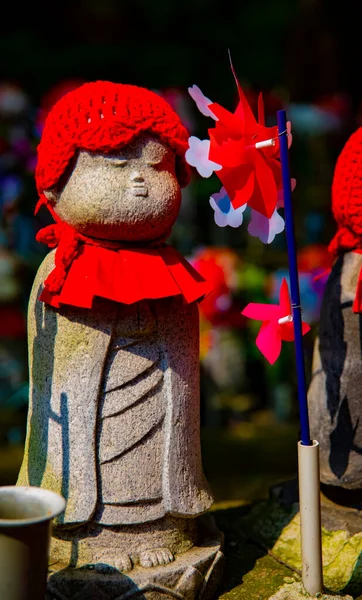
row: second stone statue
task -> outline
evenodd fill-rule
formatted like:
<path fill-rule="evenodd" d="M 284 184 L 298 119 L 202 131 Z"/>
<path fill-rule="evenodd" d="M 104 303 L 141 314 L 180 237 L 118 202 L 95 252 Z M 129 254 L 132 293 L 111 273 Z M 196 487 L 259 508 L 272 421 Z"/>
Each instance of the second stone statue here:
<path fill-rule="evenodd" d="M 321 312 L 319 331 L 315 344 L 311 381 L 308 394 L 312 436 L 320 442 L 321 481 L 326 487 L 324 492 L 342 504 L 362 507 L 362 417 L 361 402 L 362 372 L 361 344 L 362 338 L 362 254 L 361 172 L 362 166 L 362 128 L 358 128 L 347 141 L 339 156 L 335 167 L 332 189 L 332 211 L 338 228 L 328 248 L 335 259 L 325 290 Z"/>
<path fill-rule="evenodd" d="M 213 500 L 202 470 L 199 434 L 199 387 L 198 302 L 208 291 L 207 284 L 179 253 L 165 242 L 177 217 L 181 200 L 181 187 L 188 183 L 188 171 L 184 158 L 189 134 L 169 105 L 156 93 L 135 86 L 102 82 L 88 83 L 64 96 L 50 111 L 38 150 L 36 181 L 41 201 L 50 211 L 56 223 L 40 231 L 37 239 L 54 248 L 44 260 L 35 279 L 29 306 L 30 397 L 26 446 L 18 484 L 39 486 L 62 494 L 67 502 L 66 511 L 54 527 L 51 554 L 54 575 L 49 579 L 49 599 L 61 589 L 64 598 L 72 598 L 79 582 L 86 583 L 88 599 L 101 584 L 112 579 L 112 595 L 103 587 L 104 597 L 130 598 L 148 590 L 152 597 L 208 598 L 213 592 L 222 555 L 220 536 L 216 530 L 195 518 L 208 510 Z"/>

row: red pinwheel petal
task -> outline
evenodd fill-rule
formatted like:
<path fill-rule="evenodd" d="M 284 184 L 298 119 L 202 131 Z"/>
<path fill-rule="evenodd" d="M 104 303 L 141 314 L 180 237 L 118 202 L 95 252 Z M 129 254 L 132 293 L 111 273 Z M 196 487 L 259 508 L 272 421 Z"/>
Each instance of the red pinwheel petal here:
<path fill-rule="evenodd" d="M 220 125 L 228 130 L 229 136 L 235 139 L 243 137 L 245 134 L 244 122 L 237 117 L 236 113 L 234 114 L 224 108 L 220 105 L 216 103 L 212 103 L 208 107 L 217 118 L 218 120 L 215 125 L 216 130 Z"/>
<path fill-rule="evenodd" d="M 311 328 L 308 323 L 302 322 L 302 335 L 304 335 L 310 331 L 311 329 Z"/>
<path fill-rule="evenodd" d="M 234 114 L 243 121 L 244 125 L 244 132 L 249 131 L 253 135 L 255 131 L 257 124 L 253 113 L 236 75 L 236 73 L 230 57 L 230 64 L 233 75 L 237 86 L 239 97 L 239 103 L 237 108 Z"/>
<path fill-rule="evenodd" d="M 255 181 L 253 194 L 248 202 L 249 207 L 256 211 L 260 213 L 264 216 L 269 219 L 272 215 L 276 207 L 277 199 L 277 193 L 275 190 L 275 196 L 272 189 L 266 198 L 263 194 L 261 189 L 259 185 L 259 181 L 257 178 Z"/>
<path fill-rule="evenodd" d="M 263 354 L 270 364 L 274 364 L 279 356 L 280 354 L 282 344 L 279 331 L 278 323 L 275 321 L 271 321 L 263 323 L 263 324 L 256 339 L 256 345 L 261 352 Z"/>
<path fill-rule="evenodd" d="M 251 109 L 240 87 L 240 101 L 238 105 L 234 114 L 244 125 L 244 135 L 255 135 L 257 127 L 257 122 Z"/>
<path fill-rule="evenodd" d="M 231 203 L 235 210 L 240 207 L 249 202 L 249 201 L 252 196 L 254 190 L 255 180 L 255 176 L 253 172 L 251 172 L 250 175 L 242 189 L 234 189 L 233 199 Z M 231 197 L 229 195 L 230 199 L 231 201 Z"/>
<path fill-rule="evenodd" d="M 257 182 L 255 182 L 254 190 L 252 196 L 248 202 L 248 206 L 252 209 L 260 213 L 266 217 L 266 218 L 270 218 L 271 214 L 270 216 L 266 211 L 263 197 L 262 196 L 260 189 Z"/>
<path fill-rule="evenodd" d="M 294 332 L 294 326 L 293 322 L 287 322 L 279 325 L 280 329 L 280 336 L 283 341 L 291 342 L 294 341 L 295 337 Z"/>
<path fill-rule="evenodd" d="M 231 113 L 219 105 L 212 104 L 214 114 L 219 118 L 214 127 L 208 130 L 210 141 L 209 159 L 225 167 L 236 167 L 243 164 L 248 160 L 246 152 L 246 144 L 243 123 Z"/>
<path fill-rule="evenodd" d="M 279 294 L 279 301 L 280 313 L 279 318 L 281 318 L 287 316 L 291 314 L 291 305 L 288 285 L 286 280 L 287 279 L 283 278 L 280 289 Z"/>
<path fill-rule="evenodd" d="M 281 338 L 284 341 L 291 342 L 295 340 L 294 327 L 293 322 L 289 322 L 279 325 Z M 302 335 L 304 335 L 309 332 L 311 328 L 307 323 L 303 322 L 302 323 Z"/>
<path fill-rule="evenodd" d="M 266 140 L 272 138 L 276 138 L 276 145 L 262 150 L 266 152 L 266 156 L 274 156 L 279 153 L 278 134 L 278 130 L 277 126 L 269 127 L 265 127 L 264 110 L 262 95 L 259 95 L 258 104 L 258 117 L 259 123 L 257 122 L 246 98 L 239 84 L 238 86 L 240 101 L 234 115 L 245 123 L 244 130 L 244 135 L 254 137 L 254 143 Z"/>
<path fill-rule="evenodd" d="M 279 316 L 279 308 L 277 305 L 257 303 L 249 303 L 243 310 L 241 314 L 249 318 L 256 320 L 269 321 L 274 320 L 278 320 Z"/>
<path fill-rule="evenodd" d="M 276 208 L 277 196 L 277 189 L 272 169 L 263 155 L 257 150 L 253 152 L 256 180 L 260 190 L 264 205 L 264 211 L 261 213 L 270 218 Z"/>
<path fill-rule="evenodd" d="M 209 130 L 210 146 L 208 159 L 227 168 L 237 167 L 246 163 L 247 161 L 247 154 L 245 150 L 245 142 L 243 138 L 233 139 L 228 134 L 228 130 L 221 128 L 222 130 L 217 131 L 216 128 Z"/>
<path fill-rule="evenodd" d="M 231 169 L 227 168 L 222 169 L 216 173 L 226 190 L 234 209 L 236 209 L 248 202 L 252 196 L 254 191 L 254 187 L 255 177 L 250 165 L 243 165 L 239 167 Z"/>
<path fill-rule="evenodd" d="M 278 158 L 280 153 L 280 147 L 278 133 L 278 129 L 276 126 L 272 127 L 264 127 L 257 125 L 256 135 L 253 142 L 258 142 L 267 140 L 272 139 L 274 140 L 274 146 L 267 146 L 258 150 L 261 154 L 269 161 L 269 160 Z"/>
<path fill-rule="evenodd" d="M 285 278 L 283 278 L 280 288 L 279 295 L 279 318 L 282 318 L 291 315 L 291 305 L 288 286 L 287 282 Z M 285 341 L 294 341 L 294 327 L 293 322 L 287 322 L 285 323 L 279 324 L 281 340 Z"/>

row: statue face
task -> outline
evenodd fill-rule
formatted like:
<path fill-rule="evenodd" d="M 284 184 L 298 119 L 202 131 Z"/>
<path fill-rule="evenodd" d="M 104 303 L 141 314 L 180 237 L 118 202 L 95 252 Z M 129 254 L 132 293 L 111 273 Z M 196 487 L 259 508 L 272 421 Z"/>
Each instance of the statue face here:
<path fill-rule="evenodd" d="M 150 241 L 158 239 L 167 233 L 174 223 L 179 211 L 181 199 L 181 191 L 175 172 L 175 154 L 165 143 L 150 135 L 142 135 L 128 146 L 112 154 L 98 154 L 80 150 L 74 167 L 64 187 L 60 192 L 48 191 L 47 195 L 55 204 L 54 209 L 61 219 L 71 225 L 79 232 L 94 237 L 113 240 L 136 241 Z"/>

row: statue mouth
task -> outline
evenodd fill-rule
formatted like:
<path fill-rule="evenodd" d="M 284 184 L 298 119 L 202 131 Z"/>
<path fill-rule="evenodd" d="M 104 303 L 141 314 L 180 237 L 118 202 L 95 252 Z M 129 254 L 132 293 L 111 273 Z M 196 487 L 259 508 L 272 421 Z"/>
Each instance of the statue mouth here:
<path fill-rule="evenodd" d="M 148 190 L 146 187 L 142 186 L 134 186 L 132 190 L 132 195 L 138 197 L 147 197 L 148 195 Z"/>

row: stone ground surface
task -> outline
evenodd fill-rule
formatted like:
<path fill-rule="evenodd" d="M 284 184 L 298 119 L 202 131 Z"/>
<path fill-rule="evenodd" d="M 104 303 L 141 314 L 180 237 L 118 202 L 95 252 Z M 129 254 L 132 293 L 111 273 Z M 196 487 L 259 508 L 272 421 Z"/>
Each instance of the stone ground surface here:
<path fill-rule="evenodd" d="M 269 500 L 251 505 L 214 511 L 216 522 L 225 535 L 226 566 L 223 583 L 218 597 L 223 600 L 295 600 L 308 598 L 301 585 L 301 561 L 299 545 L 299 516 L 297 503 L 287 506 L 272 496 Z M 362 548 L 362 533 L 354 533 L 338 529 L 332 530 L 333 525 L 332 520 L 324 517 L 322 521 L 328 524 L 329 529 L 323 528 L 322 540 L 323 546 L 324 579 L 326 594 L 317 597 L 321 600 L 345 598 L 349 600 L 362 600 L 362 570 L 361 566 Z"/>
<path fill-rule="evenodd" d="M 295 582 L 293 583 L 288 583 L 278 590 L 278 592 L 272 596 L 271 600 L 304 600 L 308 598 L 313 598 L 307 594 L 306 593 L 301 583 L 299 582 Z M 318 600 L 353 600 L 352 596 L 345 596 L 325 594 L 320 594 L 320 595 L 312 597 Z"/>

